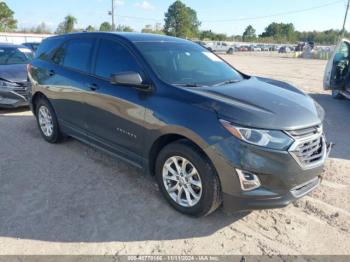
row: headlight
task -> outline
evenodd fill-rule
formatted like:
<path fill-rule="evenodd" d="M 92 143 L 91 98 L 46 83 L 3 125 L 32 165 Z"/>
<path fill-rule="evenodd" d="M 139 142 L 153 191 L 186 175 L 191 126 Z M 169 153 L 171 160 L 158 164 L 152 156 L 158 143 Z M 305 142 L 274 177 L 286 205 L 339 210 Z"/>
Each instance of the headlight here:
<path fill-rule="evenodd" d="M 290 145 L 295 141 L 282 131 L 273 130 L 251 129 L 253 128 L 240 127 L 232 124 L 224 120 L 220 120 L 221 124 L 233 135 L 238 138 L 248 143 L 259 146 L 266 147 L 271 149 L 282 150 L 287 150 Z"/>
<path fill-rule="evenodd" d="M 14 84 L 10 82 L 0 80 L 0 88 L 12 88 L 16 87 L 16 84 Z"/>

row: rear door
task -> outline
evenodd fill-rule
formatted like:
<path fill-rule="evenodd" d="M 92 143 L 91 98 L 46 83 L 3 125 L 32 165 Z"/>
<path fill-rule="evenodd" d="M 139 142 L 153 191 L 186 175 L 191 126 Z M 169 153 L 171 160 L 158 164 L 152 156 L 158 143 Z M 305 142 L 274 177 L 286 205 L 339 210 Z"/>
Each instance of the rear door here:
<path fill-rule="evenodd" d="M 350 76 L 350 40 L 343 39 L 336 47 L 330 59 L 327 64 L 324 76 L 324 90 L 341 90 L 345 88 L 349 84 Z"/>
<path fill-rule="evenodd" d="M 88 84 L 91 82 L 91 77 L 90 73 L 91 69 L 91 61 L 95 40 L 91 37 L 78 37 L 67 40 L 62 46 L 60 46 L 52 57 L 53 66 L 48 70 L 47 74 L 48 80 L 46 81 L 48 89 L 47 93 L 53 105 L 62 128 L 72 135 L 75 135 L 81 138 L 85 138 L 86 134 L 85 123 L 86 125 L 86 108 L 85 99 L 88 91 L 90 91 Z"/>

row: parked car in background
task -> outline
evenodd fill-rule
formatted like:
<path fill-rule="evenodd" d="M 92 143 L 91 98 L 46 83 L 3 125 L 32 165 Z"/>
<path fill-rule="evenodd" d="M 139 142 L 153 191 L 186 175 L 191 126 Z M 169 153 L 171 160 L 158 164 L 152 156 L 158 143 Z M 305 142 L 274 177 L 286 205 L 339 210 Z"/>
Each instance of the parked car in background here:
<path fill-rule="evenodd" d="M 344 38 L 337 46 L 334 51 L 330 58 L 326 67 L 324 78 L 324 90 L 331 90 L 333 98 L 337 99 L 341 99 L 346 98 L 350 99 L 350 40 Z"/>
<path fill-rule="evenodd" d="M 261 47 L 260 47 L 256 45 L 251 45 L 250 50 L 251 51 L 258 52 L 262 51 Z"/>
<path fill-rule="evenodd" d="M 244 52 L 251 51 L 248 49 L 251 49 L 247 46 L 240 46 L 239 49 L 239 51 Z"/>
<path fill-rule="evenodd" d="M 16 45 L 10 44 L 4 43 L 6 44 L 0 44 L 0 107 L 5 108 L 14 108 L 24 106 L 28 106 L 27 95 L 27 66 L 33 57 L 33 52 L 25 46 L 21 45 Z"/>
<path fill-rule="evenodd" d="M 205 46 L 209 51 L 214 52 L 223 52 L 229 54 L 231 54 L 235 52 L 235 47 L 226 43 L 227 42 L 218 41 L 220 42 L 210 42 L 205 44 Z"/>
<path fill-rule="evenodd" d="M 280 46 L 279 53 L 290 53 L 291 51 L 290 47 L 286 46 L 282 46 L 281 48 Z"/>
<path fill-rule="evenodd" d="M 28 42 L 21 44 L 27 47 L 35 53 L 38 48 L 38 46 L 41 44 L 38 42 Z"/>
<path fill-rule="evenodd" d="M 267 52 L 265 51 L 270 51 L 269 47 L 264 45 L 261 46 L 261 51 Z"/>
<path fill-rule="evenodd" d="M 246 210 L 283 207 L 309 193 L 320 184 L 324 163 L 329 152 L 322 126 L 324 111 L 312 98 L 289 84 L 271 79 L 249 76 L 239 72 L 219 57 L 193 42 L 182 39 L 158 35 L 131 33 L 78 33 L 47 38 L 40 46 L 29 68 L 29 76 L 31 83 L 30 104 L 37 121 L 38 127 L 44 139 L 51 143 L 58 143 L 63 134 L 73 137 L 109 152 L 154 175 L 165 198 L 177 211 L 194 216 L 204 216 L 216 210 L 222 203 L 227 210 Z"/>

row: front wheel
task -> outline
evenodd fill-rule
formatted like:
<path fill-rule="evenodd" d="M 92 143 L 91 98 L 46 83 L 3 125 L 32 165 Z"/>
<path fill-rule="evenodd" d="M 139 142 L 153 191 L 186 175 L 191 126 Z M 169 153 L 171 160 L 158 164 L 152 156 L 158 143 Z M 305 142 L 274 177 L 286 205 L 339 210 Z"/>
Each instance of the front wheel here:
<path fill-rule="evenodd" d="M 41 134 L 46 141 L 50 143 L 57 143 L 61 141 L 62 135 L 59 129 L 59 127 L 56 115 L 54 111 L 54 110 L 50 104 L 46 99 L 40 98 L 41 99 L 37 102 L 36 109 L 36 117 L 38 126 Z"/>
<path fill-rule="evenodd" d="M 234 51 L 231 47 L 227 52 L 227 54 L 233 54 L 234 52 Z"/>
<path fill-rule="evenodd" d="M 156 166 L 156 175 L 157 181 L 162 193 L 168 202 L 178 211 L 185 214 L 198 217 L 207 215 L 216 210 L 221 205 L 221 191 L 218 176 L 206 157 L 192 144 L 185 140 L 182 140 L 166 146 L 160 153 L 157 159 Z"/>
<path fill-rule="evenodd" d="M 343 99 L 344 97 L 339 90 L 332 90 L 332 97 L 335 99 Z"/>

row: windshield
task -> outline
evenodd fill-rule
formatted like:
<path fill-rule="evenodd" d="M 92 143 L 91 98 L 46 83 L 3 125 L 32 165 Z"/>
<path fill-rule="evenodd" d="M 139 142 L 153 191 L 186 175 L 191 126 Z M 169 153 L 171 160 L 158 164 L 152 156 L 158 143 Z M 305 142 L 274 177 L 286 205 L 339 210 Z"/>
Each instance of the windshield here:
<path fill-rule="evenodd" d="M 0 47 L 0 65 L 22 64 L 28 64 L 33 58 L 33 53 L 28 48 L 14 47 Z"/>
<path fill-rule="evenodd" d="M 237 82 L 243 80 L 243 77 L 239 73 L 218 57 L 204 48 L 198 45 L 189 43 L 153 42 L 137 42 L 136 45 L 152 68 L 161 80 L 167 83 L 175 85 L 181 85 L 198 86 L 203 85 L 210 86 L 222 83 L 231 82 Z"/>

